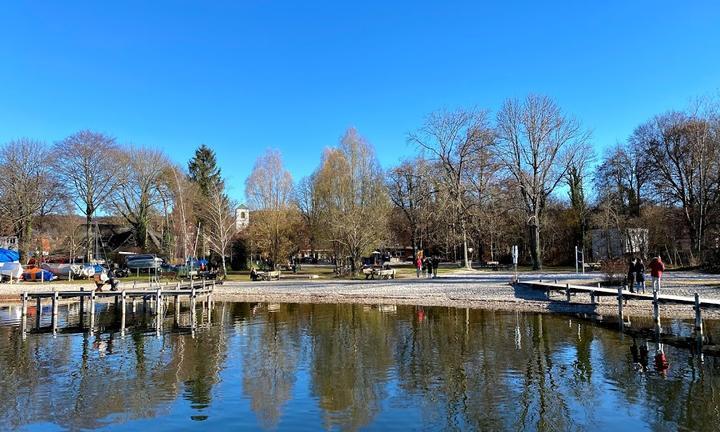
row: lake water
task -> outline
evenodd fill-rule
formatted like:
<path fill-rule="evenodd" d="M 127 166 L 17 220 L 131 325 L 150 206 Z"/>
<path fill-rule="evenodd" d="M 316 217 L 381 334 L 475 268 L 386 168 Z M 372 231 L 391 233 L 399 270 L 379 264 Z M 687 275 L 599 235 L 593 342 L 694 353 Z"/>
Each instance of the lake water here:
<path fill-rule="evenodd" d="M 94 333 L 80 331 L 74 307 L 60 307 L 60 333 L 21 333 L 17 308 L 0 308 L 0 429 L 54 430 L 102 428 L 113 430 L 319 430 L 618 430 L 718 430 L 720 419 L 720 359 L 706 356 L 703 362 L 684 348 L 663 347 L 670 368 L 657 371 L 653 359 L 657 346 L 650 341 L 647 369 L 633 362 L 631 346 L 644 346 L 644 341 L 585 321 L 561 316 L 459 309 L 392 306 L 215 303 L 211 315 L 198 304 L 197 330 L 189 331 L 189 314 L 185 308 L 176 321 L 171 307 L 159 324 L 151 315 L 128 315 L 128 331 L 121 337 L 112 307 L 101 305 Z"/>

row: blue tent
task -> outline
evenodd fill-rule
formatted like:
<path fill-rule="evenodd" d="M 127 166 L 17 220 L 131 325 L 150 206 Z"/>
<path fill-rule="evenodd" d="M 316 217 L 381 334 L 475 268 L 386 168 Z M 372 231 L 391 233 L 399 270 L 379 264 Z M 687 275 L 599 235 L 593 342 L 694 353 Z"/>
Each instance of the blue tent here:
<path fill-rule="evenodd" d="M 19 253 L 15 251 L 7 249 L 0 248 L 0 262 L 15 262 L 19 261 Z"/>

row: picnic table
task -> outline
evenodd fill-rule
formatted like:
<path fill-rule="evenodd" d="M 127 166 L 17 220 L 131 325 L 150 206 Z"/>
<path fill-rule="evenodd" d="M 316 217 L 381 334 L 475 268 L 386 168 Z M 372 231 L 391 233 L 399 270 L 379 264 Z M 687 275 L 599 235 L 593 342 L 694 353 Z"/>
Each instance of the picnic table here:
<path fill-rule="evenodd" d="M 257 272 L 259 279 L 265 281 L 269 281 L 275 279 L 275 280 L 279 280 L 281 274 L 282 273 L 278 270 L 274 271 L 263 271 Z"/>
<path fill-rule="evenodd" d="M 363 269 L 363 273 L 366 279 L 394 279 L 396 274 L 396 270 L 388 266 L 380 268 L 381 267 L 367 267 Z"/>

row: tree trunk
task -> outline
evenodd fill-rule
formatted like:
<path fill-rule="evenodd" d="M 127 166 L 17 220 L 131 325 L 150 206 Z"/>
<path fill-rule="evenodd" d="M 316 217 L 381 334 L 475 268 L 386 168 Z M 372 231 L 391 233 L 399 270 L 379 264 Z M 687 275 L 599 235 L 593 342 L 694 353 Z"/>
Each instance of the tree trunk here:
<path fill-rule="evenodd" d="M 540 243 L 540 232 L 539 227 L 537 222 L 534 221 L 529 224 L 530 238 L 530 248 L 533 270 L 540 270 L 542 267 L 542 261 Z"/>
<path fill-rule="evenodd" d="M 466 269 L 472 269 L 472 266 L 470 260 L 469 262 L 468 252 L 467 235 L 466 230 L 465 223 L 463 220 L 462 224 L 463 242 L 463 248 L 464 264 Z"/>
<path fill-rule="evenodd" d="M 85 255 L 86 257 L 86 262 L 91 262 L 93 257 L 92 256 L 91 229 L 92 217 L 92 211 L 88 207 L 86 215 L 86 251 Z"/>
<path fill-rule="evenodd" d="M 25 221 L 20 221 L 20 228 L 17 233 L 18 239 L 18 250 L 20 257 L 20 263 L 26 263 L 28 259 L 30 250 L 30 246 L 29 242 L 31 235 L 32 228 L 29 222 Z"/>

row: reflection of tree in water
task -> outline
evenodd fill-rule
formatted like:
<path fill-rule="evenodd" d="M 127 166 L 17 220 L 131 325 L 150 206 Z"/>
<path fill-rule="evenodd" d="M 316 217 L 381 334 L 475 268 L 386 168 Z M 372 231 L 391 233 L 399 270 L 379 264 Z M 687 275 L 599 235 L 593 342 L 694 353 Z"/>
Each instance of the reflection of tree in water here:
<path fill-rule="evenodd" d="M 166 334 L 159 338 L 133 333 L 122 339 L 115 334 L 87 335 L 29 336 L 25 341 L 18 330 L 0 327 L 0 427 L 16 429 L 30 423 L 51 422 L 68 429 L 95 428 L 124 421 L 168 414 L 173 401 L 184 396 L 193 408 L 194 419 L 202 420 L 214 397 L 213 390 L 226 360 L 228 330 L 234 322 L 243 345 L 243 388 L 262 427 L 277 427 L 285 404 L 291 399 L 298 369 L 308 361 L 311 390 L 323 412 L 326 428 L 355 429 L 373 425 L 383 403 L 418 412 L 424 423 L 411 425 L 427 429 L 535 430 L 598 429 L 595 406 L 616 407 L 650 429 L 715 430 L 720 421 L 720 358 L 707 357 L 701 366 L 686 351 L 665 347 L 671 363 L 669 376 L 661 378 L 652 369 L 652 343 L 649 373 L 635 372 L 630 357 L 631 338 L 565 317 L 442 308 L 397 307 L 397 315 L 384 315 L 378 309 L 347 305 L 283 305 L 271 314 L 264 305 L 228 304 L 227 325 L 201 329 L 195 340 L 188 335 Z M 385 384 L 396 377 L 396 385 Z"/>
<path fill-rule="evenodd" d="M 295 305 L 281 305 L 279 310 L 272 313 L 264 312 L 261 317 L 267 318 L 266 325 L 258 325 L 252 324 L 247 326 L 247 345 L 243 354 L 243 383 L 244 393 L 251 399 L 251 406 L 263 428 L 273 428 L 277 426 L 283 405 L 289 400 L 296 377 L 296 370 L 300 354 L 300 341 L 299 308 Z"/>
<path fill-rule="evenodd" d="M 19 332 L 11 331 L 7 335 L 0 334 L 2 340 L 15 341 L 11 350 L 1 349 L 0 370 L 13 372 L 0 374 L 0 423 L 16 429 L 25 424 L 40 422 L 51 422 L 68 429 L 93 428 L 134 419 L 156 417 L 169 409 L 169 401 L 176 399 L 180 390 L 178 382 L 217 382 L 217 372 L 224 358 L 224 337 L 220 337 L 218 328 L 212 328 L 194 341 L 187 335 L 164 334 L 161 339 L 134 334 L 122 339 L 113 334 L 91 335 L 60 335 L 56 338 L 45 336 L 33 336 L 22 342 Z M 185 393 L 193 400 L 209 402 L 210 386 L 200 385 Z M 0 328 L 3 333 L 13 329 Z"/>
<path fill-rule="evenodd" d="M 570 413 L 566 401 L 568 389 L 560 383 L 575 372 L 587 377 L 591 370 L 583 356 L 574 363 L 566 364 L 554 361 L 552 355 L 559 347 L 559 342 L 568 340 L 568 329 L 566 325 L 553 321 L 548 324 L 539 316 L 520 314 L 516 317 L 490 311 L 431 308 L 425 311 L 421 320 L 413 308 L 403 308 L 399 313 L 404 319 L 399 331 L 396 359 L 401 387 L 408 397 L 406 404 L 421 406 L 425 424 L 443 428 L 495 430 L 522 429 L 538 430 L 567 429 L 570 425 Z M 592 395 L 584 390 L 579 390 L 584 397 Z M 559 334 L 557 338 L 549 337 L 547 332 Z M 590 337 L 580 343 L 590 344 Z"/>
<path fill-rule="evenodd" d="M 309 333 L 312 339 L 312 391 L 319 399 L 319 403 L 325 414 L 325 427 L 355 430 L 370 423 L 380 409 L 380 404 L 387 394 L 385 387 L 388 373 L 393 364 L 392 349 L 394 342 L 393 321 L 376 309 L 363 311 L 362 307 L 355 305 L 318 305 L 313 307 L 313 318 L 310 325 Z"/>
<path fill-rule="evenodd" d="M 183 395 L 185 399 L 191 402 L 191 407 L 199 412 L 193 419 L 202 420 L 206 418 L 201 412 L 210 405 L 212 388 L 218 383 L 219 375 L 225 360 L 227 348 L 227 341 L 223 326 L 214 326 L 203 330 L 202 334 L 194 338 L 190 338 L 186 336 L 176 336 L 176 341 L 172 345 L 173 356 L 174 360 L 170 367 L 177 370 L 177 379 L 184 383 L 184 390 Z"/>

